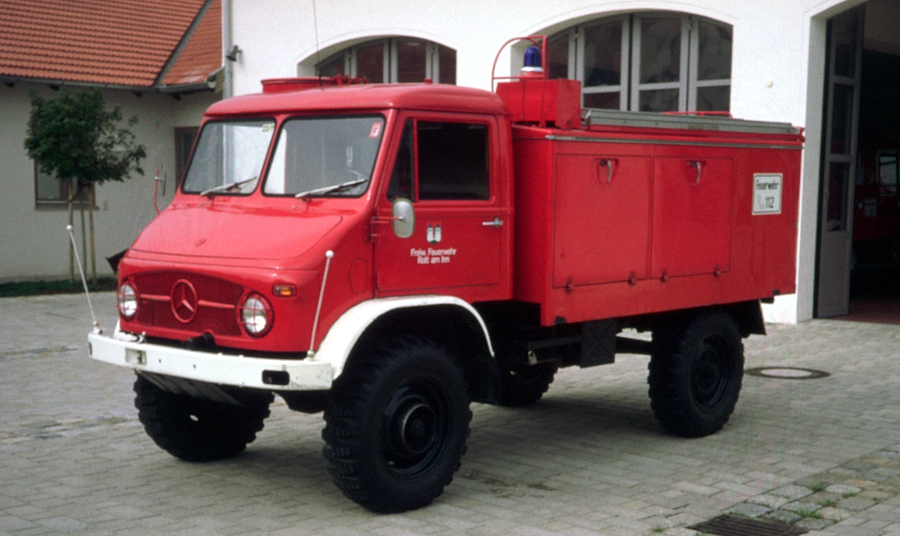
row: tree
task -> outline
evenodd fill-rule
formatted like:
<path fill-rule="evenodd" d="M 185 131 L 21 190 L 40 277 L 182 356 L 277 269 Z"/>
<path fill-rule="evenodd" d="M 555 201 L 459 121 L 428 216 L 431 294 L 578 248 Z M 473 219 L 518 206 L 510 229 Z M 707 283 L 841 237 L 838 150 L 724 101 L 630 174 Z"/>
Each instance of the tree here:
<path fill-rule="evenodd" d="M 88 208 L 92 278 L 96 282 L 96 266 L 94 244 L 93 211 L 95 185 L 110 181 L 123 182 L 133 171 L 143 175 L 140 160 L 146 157 L 145 146 L 136 143 L 135 135 L 126 128 L 121 128 L 122 114 L 120 106 L 107 110 L 100 89 L 82 90 L 71 93 L 63 89 L 55 99 L 44 99 L 31 92 L 32 107 L 24 143 L 28 156 L 36 162 L 42 172 L 68 183 L 69 225 L 73 220 L 73 201 L 85 190 Z M 70 278 L 74 280 L 72 246 L 70 242 Z M 136 116 L 127 120 L 128 126 L 134 126 L 138 120 Z"/>

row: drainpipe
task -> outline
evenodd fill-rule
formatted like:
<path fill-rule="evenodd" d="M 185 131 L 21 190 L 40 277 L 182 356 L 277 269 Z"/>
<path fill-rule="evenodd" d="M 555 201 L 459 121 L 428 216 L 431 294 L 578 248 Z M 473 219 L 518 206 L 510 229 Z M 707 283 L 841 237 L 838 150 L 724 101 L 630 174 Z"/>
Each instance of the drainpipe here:
<path fill-rule="evenodd" d="M 224 83 L 223 94 L 224 98 L 228 98 L 232 96 L 234 92 L 233 83 L 233 62 L 224 57 L 231 50 L 233 45 L 232 28 L 232 4 L 231 0 L 222 0 L 222 23 L 223 35 L 222 40 L 223 42 L 222 59 L 224 70 Z"/>

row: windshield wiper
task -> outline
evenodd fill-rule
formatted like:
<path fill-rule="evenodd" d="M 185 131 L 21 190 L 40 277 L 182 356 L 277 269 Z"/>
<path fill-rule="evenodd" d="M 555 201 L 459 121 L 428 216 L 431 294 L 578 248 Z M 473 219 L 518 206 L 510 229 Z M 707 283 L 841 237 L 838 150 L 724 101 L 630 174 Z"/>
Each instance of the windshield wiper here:
<path fill-rule="evenodd" d="M 207 196 L 210 194 L 219 192 L 227 190 L 234 187 L 240 186 L 255 180 L 259 177 L 255 176 L 250 178 L 230 183 L 220 185 L 206 190 L 198 194 L 202 196 Z"/>
<path fill-rule="evenodd" d="M 350 181 L 349 181 L 335 185 L 328 186 L 301 192 L 295 195 L 295 198 L 300 198 L 312 195 L 317 195 L 337 192 L 345 189 L 365 183 L 369 179 L 364 177 Z"/>

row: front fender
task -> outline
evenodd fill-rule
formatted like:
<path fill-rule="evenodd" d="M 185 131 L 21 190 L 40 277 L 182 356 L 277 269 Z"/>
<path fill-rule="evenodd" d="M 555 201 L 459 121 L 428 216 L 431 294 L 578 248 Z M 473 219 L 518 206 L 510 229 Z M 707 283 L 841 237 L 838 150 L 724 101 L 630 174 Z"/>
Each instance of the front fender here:
<path fill-rule="evenodd" d="M 456 297 L 439 295 L 421 295 L 423 296 L 379 298 L 365 301 L 350 308 L 331 326 L 311 360 L 330 364 L 334 380 L 340 375 L 351 352 L 368 328 L 384 315 L 397 310 L 429 307 L 438 305 L 459 307 L 467 312 L 476 320 L 482 331 L 486 347 L 492 357 L 495 355 L 487 327 L 482 317 L 470 304 Z"/>

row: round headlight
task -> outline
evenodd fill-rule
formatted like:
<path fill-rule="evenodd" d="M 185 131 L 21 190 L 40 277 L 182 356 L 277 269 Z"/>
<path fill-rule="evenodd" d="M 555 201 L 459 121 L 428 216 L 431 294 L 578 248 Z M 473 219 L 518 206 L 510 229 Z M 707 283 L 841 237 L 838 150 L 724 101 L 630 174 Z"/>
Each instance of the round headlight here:
<path fill-rule="evenodd" d="M 263 335 L 270 328 L 272 319 L 272 313 L 270 304 L 260 294 L 250 294 L 244 301 L 240 311 L 241 321 L 245 329 L 250 335 L 259 336 Z"/>
<path fill-rule="evenodd" d="M 127 319 L 132 319 L 136 314 L 138 306 L 137 292 L 130 282 L 125 282 L 118 288 L 117 295 L 117 307 L 121 316 Z"/>

